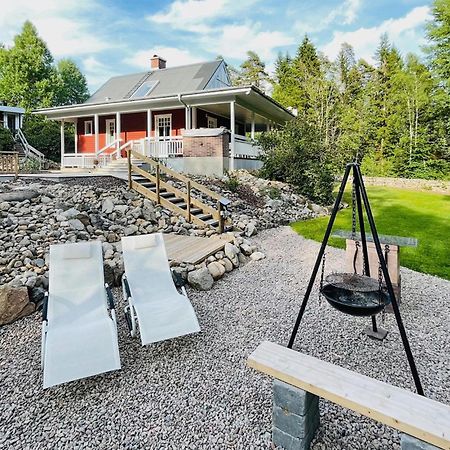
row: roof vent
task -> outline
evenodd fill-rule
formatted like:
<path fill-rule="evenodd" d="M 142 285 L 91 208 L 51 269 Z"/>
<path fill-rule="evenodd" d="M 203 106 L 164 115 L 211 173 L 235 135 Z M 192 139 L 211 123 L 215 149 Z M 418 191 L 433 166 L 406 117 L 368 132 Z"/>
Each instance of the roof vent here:
<path fill-rule="evenodd" d="M 151 59 L 151 68 L 152 70 L 165 69 L 166 67 L 166 60 L 155 54 Z"/>
<path fill-rule="evenodd" d="M 109 96 L 105 97 L 105 102 L 109 102 L 111 99 L 111 97 L 107 97 Z"/>

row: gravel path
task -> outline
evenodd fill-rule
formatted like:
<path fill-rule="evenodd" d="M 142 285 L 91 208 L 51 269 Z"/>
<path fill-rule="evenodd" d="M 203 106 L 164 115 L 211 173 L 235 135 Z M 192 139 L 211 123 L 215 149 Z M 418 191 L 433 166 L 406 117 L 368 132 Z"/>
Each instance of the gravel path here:
<path fill-rule="evenodd" d="M 119 341 L 122 363 L 121 371 L 76 382 L 43 391 L 40 366 L 40 324 L 38 314 L 0 329 L 0 448 L 15 449 L 269 449 L 271 424 L 271 380 L 245 367 L 246 356 L 265 338 L 283 344 L 287 342 L 318 248 L 317 243 L 303 239 L 286 227 L 262 232 L 256 240 L 268 259 L 247 264 L 215 284 L 210 292 L 189 292 L 204 332 L 143 348 L 128 336 L 123 314 L 119 312 Z M 384 381 L 413 390 L 413 384 L 393 318 L 388 314 L 384 327 L 390 331 L 387 339 L 381 343 L 369 340 L 360 332 L 368 321 L 339 314 L 324 303 L 319 306 L 316 290 L 308 306 L 296 345 L 299 350 Z M 403 317 L 427 396 L 450 404 L 450 282 L 402 268 Z M 399 449 L 398 432 L 321 400 L 321 424 L 312 449 Z M 326 271 L 338 268 L 343 254 L 341 250 L 329 249 Z"/>

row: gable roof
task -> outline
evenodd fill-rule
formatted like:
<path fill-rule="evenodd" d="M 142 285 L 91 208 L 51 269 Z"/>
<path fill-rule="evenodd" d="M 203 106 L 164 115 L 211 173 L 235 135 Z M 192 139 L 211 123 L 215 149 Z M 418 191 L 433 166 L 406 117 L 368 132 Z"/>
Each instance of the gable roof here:
<path fill-rule="evenodd" d="M 225 63 L 221 60 L 208 62 L 198 63 L 174 67 L 147 72 L 143 72 L 121 76 L 114 77 L 110 79 L 95 92 L 85 103 L 97 103 L 118 101 L 129 99 L 144 82 L 152 81 L 157 81 L 157 84 L 146 98 L 151 98 L 164 96 L 176 93 L 183 93 L 197 91 L 206 89 L 209 82 L 221 64 Z"/>

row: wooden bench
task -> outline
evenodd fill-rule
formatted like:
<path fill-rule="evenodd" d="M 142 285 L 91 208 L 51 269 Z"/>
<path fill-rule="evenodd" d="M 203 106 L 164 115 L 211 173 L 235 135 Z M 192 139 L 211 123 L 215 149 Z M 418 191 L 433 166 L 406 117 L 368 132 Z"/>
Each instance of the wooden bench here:
<path fill-rule="evenodd" d="M 402 450 L 424 450 L 440 448 L 450 450 L 450 407 L 422 396 L 334 365 L 270 342 L 262 342 L 249 357 L 247 362 L 249 366 L 276 379 L 274 383 L 273 436 L 274 444 L 286 449 L 308 449 L 318 424 L 318 396 L 394 428 L 402 432 Z"/>

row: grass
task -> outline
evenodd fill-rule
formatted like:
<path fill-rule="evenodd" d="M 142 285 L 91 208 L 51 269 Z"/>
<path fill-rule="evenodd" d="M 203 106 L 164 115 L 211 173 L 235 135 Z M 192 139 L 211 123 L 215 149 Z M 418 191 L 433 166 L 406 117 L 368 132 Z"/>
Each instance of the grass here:
<path fill-rule="evenodd" d="M 368 195 L 377 228 L 379 234 L 413 237 L 418 238 L 418 247 L 414 248 L 408 247 L 401 248 L 401 265 L 417 271 L 434 275 L 450 280 L 450 196 L 429 192 L 422 192 L 384 187 L 367 187 Z M 292 228 L 302 236 L 321 242 L 328 222 L 329 216 L 315 219 L 293 223 Z M 339 212 L 332 230 L 351 230 L 351 208 Z M 345 239 L 330 238 L 329 245 L 345 249 Z M 345 194 L 345 201 L 351 205 L 351 195 L 348 190 Z M 366 223 L 366 230 L 370 229 Z"/>

